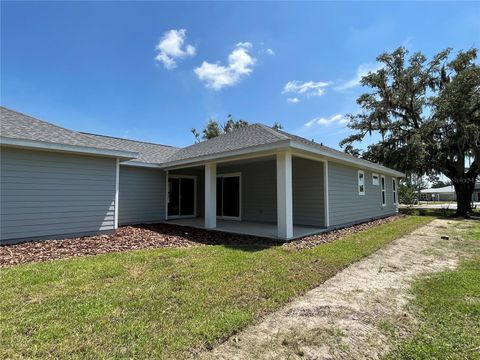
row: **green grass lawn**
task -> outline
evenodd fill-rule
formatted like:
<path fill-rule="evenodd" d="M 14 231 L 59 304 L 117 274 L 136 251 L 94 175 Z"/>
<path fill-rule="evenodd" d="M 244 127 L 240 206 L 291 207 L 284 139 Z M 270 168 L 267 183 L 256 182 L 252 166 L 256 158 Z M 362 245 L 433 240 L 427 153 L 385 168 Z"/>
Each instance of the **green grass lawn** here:
<path fill-rule="evenodd" d="M 388 355 L 386 359 L 480 359 L 480 221 L 464 236 L 460 246 L 472 257 L 462 262 L 456 270 L 437 273 L 414 283 L 412 291 L 415 296 L 413 304 L 416 309 L 417 317 L 420 322 L 418 329 L 414 332 L 413 336 L 402 342 L 398 346 L 392 353 Z"/>
<path fill-rule="evenodd" d="M 411 216 L 361 232 L 347 236 L 335 242 L 321 245 L 313 249 L 295 252 L 278 246 L 270 247 L 252 246 L 248 247 L 208 246 L 185 249 L 166 249 L 135 251 L 17 266 L 0 270 L 0 358 L 160 358 L 176 358 L 185 356 L 189 351 L 210 346 L 234 333 L 262 315 L 278 308 L 292 298 L 318 285 L 342 269 L 395 239 L 432 220 L 432 217 Z"/>

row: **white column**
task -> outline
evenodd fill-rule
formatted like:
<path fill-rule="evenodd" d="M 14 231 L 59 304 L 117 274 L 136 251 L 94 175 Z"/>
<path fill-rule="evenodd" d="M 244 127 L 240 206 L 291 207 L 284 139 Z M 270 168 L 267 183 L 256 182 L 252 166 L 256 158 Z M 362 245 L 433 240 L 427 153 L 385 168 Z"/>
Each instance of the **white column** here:
<path fill-rule="evenodd" d="M 115 198 L 114 202 L 115 202 L 114 206 L 115 210 L 114 221 L 114 228 L 117 229 L 118 227 L 118 221 L 119 201 L 119 167 L 120 161 L 118 157 L 116 160 L 116 175 L 115 194 Z"/>
<path fill-rule="evenodd" d="M 324 203 L 325 223 L 325 227 L 329 227 L 330 226 L 329 213 L 329 175 L 328 177 L 329 170 L 328 163 L 327 159 L 324 163 Z"/>
<path fill-rule="evenodd" d="M 281 239 L 286 240 L 293 237 L 293 218 L 292 195 L 292 157 L 290 152 L 277 153 L 277 221 L 278 237 Z"/>
<path fill-rule="evenodd" d="M 216 163 L 212 163 L 205 164 L 205 222 L 204 227 L 207 229 L 211 229 L 216 227 Z"/>

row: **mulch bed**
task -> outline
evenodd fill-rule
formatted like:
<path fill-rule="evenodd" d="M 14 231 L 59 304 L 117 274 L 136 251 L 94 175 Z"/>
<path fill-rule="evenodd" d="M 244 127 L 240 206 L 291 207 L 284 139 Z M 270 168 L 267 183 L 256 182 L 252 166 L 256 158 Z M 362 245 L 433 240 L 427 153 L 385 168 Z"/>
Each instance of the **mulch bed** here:
<path fill-rule="evenodd" d="M 398 215 L 387 218 L 376 220 L 342 229 L 336 230 L 323 234 L 310 236 L 287 243 L 282 244 L 274 240 L 251 236 L 231 234 L 166 224 L 127 226 L 120 227 L 114 234 L 54 240 L 35 241 L 12 245 L 0 246 L 0 268 L 19 264 L 48 261 L 56 259 L 144 249 L 165 248 L 186 248 L 194 246 L 213 245 L 239 246 L 250 247 L 255 246 L 259 247 L 280 246 L 293 250 L 299 250 L 312 248 L 321 244 L 334 241 L 346 235 L 367 229 L 375 226 L 393 221 L 406 215 Z"/>

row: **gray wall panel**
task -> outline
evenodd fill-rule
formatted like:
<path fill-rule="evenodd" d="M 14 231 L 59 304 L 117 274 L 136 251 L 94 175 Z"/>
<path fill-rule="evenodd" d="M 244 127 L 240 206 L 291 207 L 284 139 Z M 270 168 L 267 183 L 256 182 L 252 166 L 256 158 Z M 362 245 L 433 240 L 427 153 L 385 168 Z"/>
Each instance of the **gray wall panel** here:
<path fill-rule="evenodd" d="M 292 176 L 293 212 L 293 220 L 294 224 L 302 225 L 321 226 L 325 226 L 324 199 L 324 176 L 323 163 L 316 161 L 294 157 L 292 160 Z"/>
<path fill-rule="evenodd" d="M 396 213 L 396 208 L 393 204 L 392 185 L 392 176 L 385 176 L 386 186 L 386 206 L 382 206 L 381 189 L 381 185 L 376 186 L 372 184 L 372 172 L 363 169 L 365 174 L 365 195 L 359 195 L 358 190 L 357 174 L 359 169 L 332 162 L 329 162 L 329 186 L 330 226 L 345 224 L 361 220 L 391 215 Z M 383 174 L 378 173 L 379 177 Z"/>
<path fill-rule="evenodd" d="M 2 240 L 38 238 L 66 234 L 80 234 L 114 229 L 115 193 L 115 173 L 116 160 L 112 158 L 85 156 L 52 152 L 17 149 L 2 147 L 0 157 L 0 236 Z"/>
<path fill-rule="evenodd" d="M 217 174 L 241 173 L 242 201 L 242 220 L 248 221 L 271 222 L 275 223 L 277 218 L 276 199 L 276 160 L 263 160 L 231 165 L 225 165 L 219 164 L 217 168 Z M 324 226 L 324 208 L 323 167 L 322 163 L 299 158 L 293 158 L 293 211 L 295 224 Z M 170 173 L 197 176 L 197 216 L 203 216 L 204 198 L 204 170 L 192 169 L 174 170 Z"/>
<path fill-rule="evenodd" d="M 156 169 L 126 166 L 120 165 L 119 196 L 119 225 L 147 223 L 152 223 L 165 220 L 165 197 L 166 187 L 165 180 L 166 178 L 164 170 Z"/>
<path fill-rule="evenodd" d="M 224 174 L 240 172 L 242 177 L 242 220 L 248 221 L 273 222 L 277 222 L 276 201 L 276 163 L 273 159 L 268 161 L 258 161 L 249 163 L 224 166 L 219 166 L 217 170 L 217 174 Z"/>

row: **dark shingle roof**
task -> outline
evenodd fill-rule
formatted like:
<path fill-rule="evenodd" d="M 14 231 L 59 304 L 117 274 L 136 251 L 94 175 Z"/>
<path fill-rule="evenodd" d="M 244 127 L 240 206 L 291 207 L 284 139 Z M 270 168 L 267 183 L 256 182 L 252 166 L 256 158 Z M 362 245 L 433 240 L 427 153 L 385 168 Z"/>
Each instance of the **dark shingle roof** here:
<path fill-rule="evenodd" d="M 346 153 L 323 145 L 306 139 L 299 136 L 287 133 L 283 131 L 277 131 L 290 137 L 290 139 L 296 142 L 312 146 L 323 151 L 332 156 L 338 157 L 342 157 L 348 160 L 354 161 L 360 164 L 363 164 L 368 167 L 369 166 L 374 165 L 381 168 L 391 171 L 391 169 L 379 164 L 370 162 L 370 161 L 362 159 Z"/>
<path fill-rule="evenodd" d="M 313 148 L 319 150 L 322 155 L 332 157 L 342 161 L 353 162 L 366 167 L 372 167 L 392 173 L 392 169 L 355 157 L 295 135 L 268 127 L 262 124 L 252 124 L 227 134 L 183 148 L 177 148 L 169 146 L 106 136 L 72 131 L 0 106 L 1 112 L 1 122 L 0 135 L 6 138 L 30 140 L 46 143 L 85 147 L 122 152 L 136 158 L 132 161 L 169 166 L 176 164 L 193 162 L 230 155 L 237 150 L 255 151 L 264 145 L 282 146 L 306 145 L 305 150 L 309 151 Z"/>
<path fill-rule="evenodd" d="M 168 158 L 167 162 L 174 162 L 184 160 L 193 160 L 201 157 L 215 155 L 220 155 L 226 152 L 237 150 L 245 149 L 262 145 L 271 144 L 290 139 L 288 137 L 262 124 L 252 124 L 227 134 L 223 134 L 219 136 L 181 149 Z"/>
<path fill-rule="evenodd" d="M 0 135 L 6 138 L 26 140 L 65 145 L 86 147 L 90 148 L 99 149 L 119 151 L 125 151 L 121 147 L 115 146 L 85 135 L 81 133 L 66 129 L 55 125 L 32 117 L 0 106 L 1 113 L 0 122 Z"/>
<path fill-rule="evenodd" d="M 181 162 L 202 160 L 202 158 L 216 155 L 221 156 L 232 151 L 253 148 L 262 145 L 272 145 L 284 143 L 307 145 L 308 147 L 318 149 L 326 156 L 330 156 L 343 161 L 352 162 L 368 167 L 372 167 L 392 173 L 392 169 L 353 156 L 295 135 L 260 124 L 252 124 L 240 129 L 181 149 L 176 152 L 166 160 L 166 164 Z"/>
<path fill-rule="evenodd" d="M 180 149 L 170 146 L 138 141 L 114 137 L 99 135 L 97 134 L 81 133 L 93 139 L 102 141 L 112 146 L 116 146 L 128 151 L 132 151 L 138 153 L 138 157 L 132 160 L 146 163 L 157 164 L 162 163 Z"/>

